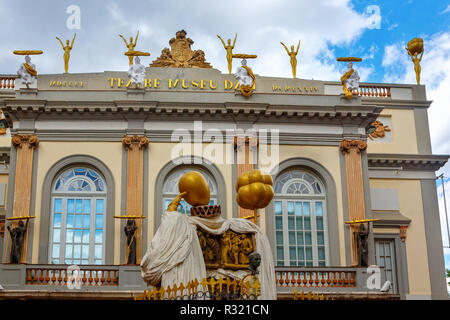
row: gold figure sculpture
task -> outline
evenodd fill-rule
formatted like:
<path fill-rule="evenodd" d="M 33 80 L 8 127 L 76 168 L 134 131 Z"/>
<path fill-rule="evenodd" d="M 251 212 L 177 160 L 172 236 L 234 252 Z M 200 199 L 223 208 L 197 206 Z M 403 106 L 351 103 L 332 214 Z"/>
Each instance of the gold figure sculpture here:
<path fill-rule="evenodd" d="M 254 171 L 247 172 L 241 175 L 238 179 L 236 185 L 236 200 L 239 206 L 245 209 L 255 210 L 253 216 L 244 217 L 247 219 L 252 219 L 255 224 L 257 223 L 257 209 L 265 208 L 270 202 L 274 196 L 272 177 L 267 174 L 263 174 L 258 170 L 252 170 Z"/>
<path fill-rule="evenodd" d="M 127 56 L 128 56 L 130 66 L 133 65 L 133 60 L 135 56 L 150 56 L 150 53 L 146 52 L 139 51 L 133 50 L 136 46 L 139 34 L 139 29 L 133 43 L 133 37 L 130 37 L 129 42 L 129 44 L 126 40 L 124 36 L 119 34 L 119 35 L 123 40 L 125 42 L 126 46 L 129 50 L 123 54 Z"/>
<path fill-rule="evenodd" d="M 74 36 L 70 45 L 69 46 L 70 41 L 68 40 L 66 40 L 66 44 L 65 46 L 59 37 L 56 37 L 56 38 L 60 43 L 64 51 L 64 65 L 65 73 L 68 73 L 69 62 L 70 56 L 70 51 L 72 50 L 76 35 L 75 33 Z"/>
<path fill-rule="evenodd" d="M 287 53 L 290 57 L 290 61 L 292 70 L 293 78 L 296 78 L 296 73 L 297 61 L 296 57 L 298 53 L 301 41 L 300 39 L 296 50 L 294 50 L 294 45 L 291 46 L 291 52 L 283 42 L 280 42 L 286 50 Z"/>
<path fill-rule="evenodd" d="M 226 45 L 224 41 L 218 34 L 217 36 L 221 41 L 227 53 L 226 55 L 228 67 L 228 70 L 231 75 L 232 71 L 232 61 L 233 55 L 232 51 L 234 48 L 237 36 L 237 32 L 234 39 L 232 46 L 231 43 L 231 39 L 228 39 Z"/>
<path fill-rule="evenodd" d="M 421 62 L 424 51 L 423 43 L 423 39 L 421 38 L 414 38 L 408 42 L 406 49 L 411 59 L 414 64 L 414 70 L 416 74 L 416 77 L 417 85 L 420 85 L 420 77 L 421 69 L 420 62 Z"/>

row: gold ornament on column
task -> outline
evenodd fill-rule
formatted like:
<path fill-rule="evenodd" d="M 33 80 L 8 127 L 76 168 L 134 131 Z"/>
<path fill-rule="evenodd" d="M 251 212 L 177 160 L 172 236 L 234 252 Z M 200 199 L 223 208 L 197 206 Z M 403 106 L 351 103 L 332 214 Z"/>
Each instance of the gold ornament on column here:
<path fill-rule="evenodd" d="M 421 69 L 420 62 L 421 62 L 424 51 L 423 40 L 422 38 L 414 38 L 408 42 L 406 49 L 411 59 L 414 64 L 414 70 L 416 74 L 416 77 L 417 85 L 420 85 L 420 77 Z"/>
<path fill-rule="evenodd" d="M 274 195 L 274 192 L 272 187 L 273 183 L 271 175 L 263 174 L 258 170 L 254 170 L 242 174 L 238 179 L 236 185 L 236 200 L 239 206 L 245 209 L 254 210 L 254 216 L 243 217 L 246 219 L 253 219 L 254 224 L 257 224 L 257 209 L 261 209 L 267 207 Z"/>

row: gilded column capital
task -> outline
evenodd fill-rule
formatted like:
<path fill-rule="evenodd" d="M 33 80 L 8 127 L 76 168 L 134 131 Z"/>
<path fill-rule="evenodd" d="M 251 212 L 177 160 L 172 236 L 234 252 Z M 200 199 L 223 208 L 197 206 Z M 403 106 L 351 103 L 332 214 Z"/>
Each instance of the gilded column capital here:
<path fill-rule="evenodd" d="M 145 136 L 140 136 L 134 135 L 132 136 L 126 136 L 122 139 L 122 143 L 126 150 L 131 150 L 133 144 L 134 144 L 138 145 L 139 149 L 144 149 L 148 147 L 149 143 L 149 141 L 147 137 Z"/>
<path fill-rule="evenodd" d="M 23 144 L 28 144 L 28 147 L 32 149 L 36 148 L 38 146 L 39 142 L 37 135 L 31 134 L 28 135 L 24 134 L 17 134 L 12 137 L 11 141 L 13 146 L 17 148 L 22 148 Z"/>
<path fill-rule="evenodd" d="M 341 143 L 340 146 L 340 150 L 344 153 L 348 153 L 353 149 L 354 149 L 359 153 L 362 151 L 366 150 L 367 146 L 367 145 L 366 141 L 362 140 L 348 140 L 344 139 Z"/>
<path fill-rule="evenodd" d="M 234 139 L 234 147 L 235 151 L 241 150 L 245 145 L 248 145 L 250 151 L 254 151 L 258 146 L 259 144 L 259 140 L 257 137 L 251 136 L 235 136 Z"/>

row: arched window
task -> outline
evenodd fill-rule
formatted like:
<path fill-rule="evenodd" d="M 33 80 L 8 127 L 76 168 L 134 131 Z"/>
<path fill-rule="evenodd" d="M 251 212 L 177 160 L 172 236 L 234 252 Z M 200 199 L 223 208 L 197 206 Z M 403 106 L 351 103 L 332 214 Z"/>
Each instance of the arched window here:
<path fill-rule="evenodd" d="M 322 183 L 314 174 L 303 169 L 289 169 L 278 176 L 274 184 L 274 190 L 275 194 L 273 199 L 275 225 L 276 266 L 325 266 L 329 264 L 328 229 L 326 214 L 326 198 L 325 189 Z"/>
<path fill-rule="evenodd" d="M 196 171 L 200 173 L 204 176 L 208 183 L 210 188 L 210 200 L 209 204 L 212 205 L 217 204 L 217 188 L 216 183 L 212 176 L 205 170 L 195 167 L 184 166 L 175 169 L 167 176 L 164 182 L 163 187 L 163 213 L 167 208 L 168 206 L 175 197 L 179 194 L 178 183 L 179 179 L 187 172 L 192 171 Z M 185 214 L 190 214 L 191 207 L 183 198 L 178 208 L 178 211 Z"/>
<path fill-rule="evenodd" d="M 65 170 L 57 177 L 52 187 L 52 191 L 50 249 L 49 263 L 58 264 L 104 264 L 105 256 L 105 238 L 106 186 L 100 174 L 91 168 L 83 167 L 76 167 Z"/>

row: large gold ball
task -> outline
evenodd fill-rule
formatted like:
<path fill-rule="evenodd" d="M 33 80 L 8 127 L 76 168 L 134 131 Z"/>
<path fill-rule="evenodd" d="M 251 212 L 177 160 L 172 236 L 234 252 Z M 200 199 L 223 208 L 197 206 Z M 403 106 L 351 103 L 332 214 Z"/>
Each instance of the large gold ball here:
<path fill-rule="evenodd" d="M 210 189 L 208 183 L 202 174 L 195 171 L 191 171 L 184 174 L 180 179 L 178 185 L 180 193 L 187 192 L 183 197 L 191 206 L 208 205 L 210 198 Z"/>

